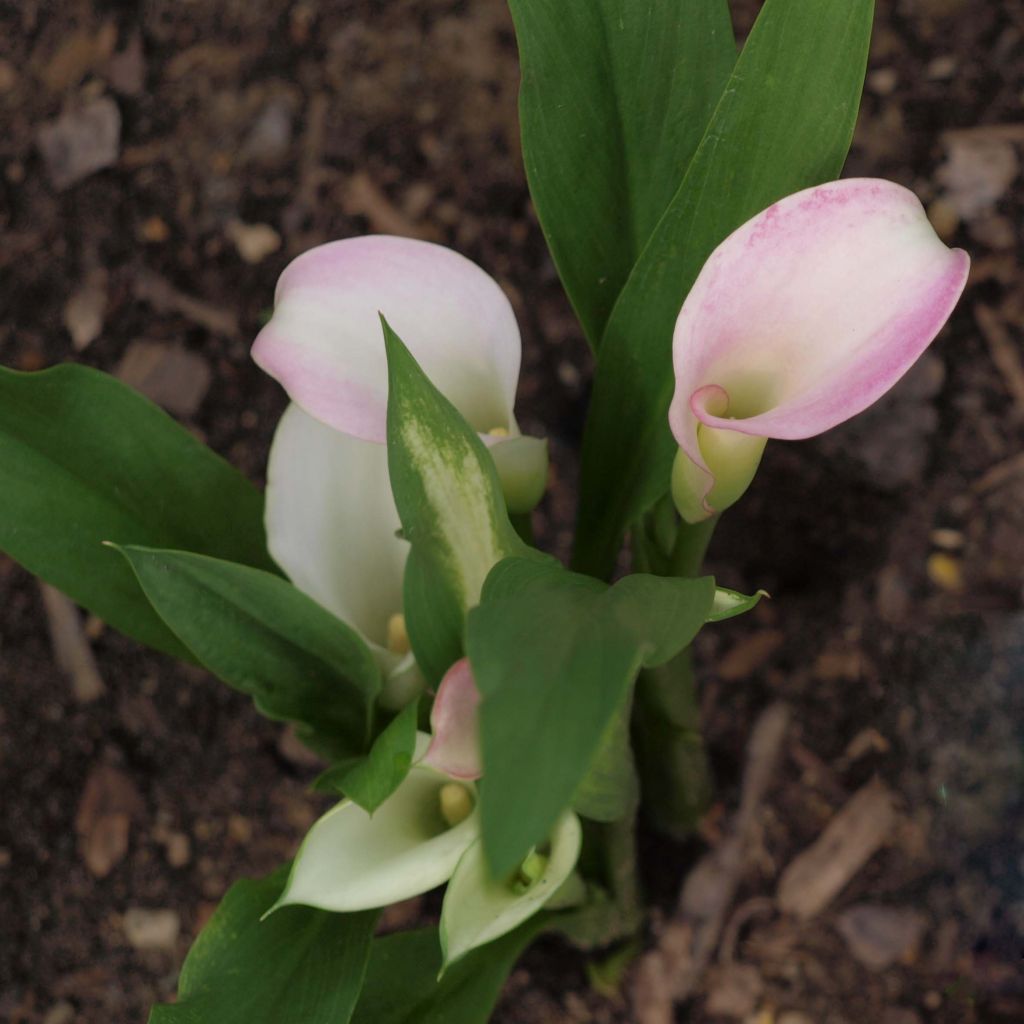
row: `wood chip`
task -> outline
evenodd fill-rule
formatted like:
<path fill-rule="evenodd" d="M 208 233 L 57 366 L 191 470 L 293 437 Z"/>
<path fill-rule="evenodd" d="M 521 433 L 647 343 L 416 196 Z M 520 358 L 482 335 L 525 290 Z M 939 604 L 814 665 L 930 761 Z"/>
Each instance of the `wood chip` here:
<path fill-rule="evenodd" d="M 765 987 L 764 982 L 758 969 L 749 964 L 732 964 L 717 970 L 711 975 L 707 986 L 708 992 L 705 1008 L 707 1014 L 741 1020 L 746 1019 L 756 1008 Z"/>
<path fill-rule="evenodd" d="M 908 962 L 916 957 L 928 922 L 923 914 L 913 909 L 858 903 L 842 912 L 836 922 L 836 927 L 854 957 L 872 970 L 883 970 L 900 961 Z"/>
<path fill-rule="evenodd" d="M 75 702 L 83 704 L 99 699 L 104 693 L 106 688 L 100 674 L 91 648 L 84 632 L 81 614 L 75 604 L 60 591 L 44 582 L 39 581 L 39 587 L 43 600 L 55 659 L 59 667 L 69 677 Z"/>
<path fill-rule="evenodd" d="M 35 138 L 53 187 L 59 191 L 67 188 L 92 174 L 117 162 L 120 144 L 121 116 L 116 103 L 108 97 L 102 97 L 80 109 L 69 112 L 41 127 Z"/>
<path fill-rule="evenodd" d="M 136 297 L 150 304 L 159 313 L 175 312 L 213 333 L 236 339 L 240 334 L 238 320 L 235 313 L 180 292 L 169 282 L 151 270 L 144 270 L 135 277 L 133 290 Z"/>
<path fill-rule="evenodd" d="M 946 188 L 945 196 L 964 220 L 971 221 L 989 212 L 1006 193 L 1018 176 L 1020 168 L 1016 150 L 1010 141 L 993 136 L 956 136 L 946 135 L 944 139 L 948 155 L 947 161 L 936 171 L 936 178 Z"/>
<path fill-rule="evenodd" d="M 58 93 L 78 83 L 89 72 L 109 58 L 117 41 L 117 27 L 115 22 L 107 21 L 95 32 L 90 29 L 81 29 L 67 36 L 55 52 L 39 70 L 39 77 L 50 92 Z"/>
<path fill-rule="evenodd" d="M 1020 452 L 993 466 L 972 484 L 972 488 L 976 493 L 983 494 L 995 489 L 1010 481 L 1015 477 L 1024 473 L 1024 452 Z"/>
<path fill-rule="evenodd" d="M 129 36 L 124 49 L 113 55 L 107 63 L 106 76 L 112 88 L 118 93 L 128 96 L 138 96 L 144 92 L 146 68 L 141 33 L 134 29 Z"/>
<path fill-rule="evenodd" d="M 225 234 L 234 244 L 241 258 L 247 263 L 255 265 L 261 262 L 280 248 L 282 240 L 278 232 L 270 225 L 264 223 L 248 224 L 233 218 L 225 227 Z"/>
<path fill-rule="evenodd" d="M 69 297 L 64 308 L 64 324 L 71 337 L 73 347 L 77 351 L 82 351 L 98 337 L 102 331 L 108 300 L 108 274 L 104 268 L 98 267 L 87 273 L 82 282 Z"/>
<path fill-rule="evenodd" d="M 382 233 L 437 241 L 440 236 L 434 225 L 418 223 L 410 218 L 391 202 L 385 193 L 365 171 L 358 171 L 349 178 L 343 193 L 342 206 L 346 214 L 364 216 L 373 230 Z"/>
<path fill-rule="evenodd" d="M 140 950 L 151 950 L 170 951 L 174 949 L 181 927 L 180 916 L 172 909 L 150 909 L 134 907 L 127 910 L 122 919 L 126 939 L 133 948 Z"/>
<path fill-rule="evenodd" d="M 717 675 L 724 681 L 736 681 L 747 678 L 768 661 L 784 641 L 784 633 L 776 630 L 762 630 L 748 635 L 736 643 L 717 663 Z"/>
<path fill-rule="evenodd" d="M 209 388 L 212 376 L 209 366 L 201 356 L 176 346 L 161 343 L 140 341 L 131 343 L 117 367 L 116 376 L 177 416 L 188 418 L 196 413 Z"/>
<path fill-rule="evenodd" d="M 787 867 L 781 877 L 776 898 L 779 908 L 802 919 L 809 919 L 820 913 L 864 866 L 889 838 L 895 822 L 895 814 L 892 794 L 880 780 L 874 779 L 857 792 L 833 818 L 815 843 L 796 857 Z"/>
<path fill-rule="evenodd" d="M 773 778 L 790 717 L 785 705 L 773 705 L 761 714 L 752 732 L 743 779 L 740 806 L 731 823 L 727 838 L 699 862 L 684 882 L 676 915 L 663 929 L 654 948 L 642 957 L 638 963 L 633 989 L 634 1018 L 638 1024 L 670 1024 L 675 1019 L 674 1006 L 693 995 L 717 947 L 746 864 L 746 854 L 764 798 Z"/>
<path fill-rule="evenodd" d="M 110 765 L 100 764 L 89 773 L 76 814 L 75 828 L 79 838 L 79 851 L 89 871 L 98 879 L 107 876 L 127 853 L 131 820 L 142 813 L 144 806 L 138 791 L 128 776 Z"/>
<path fill-rule="evenodd" d="M 1007 327 L 999 315 L 993 309 L 978 302 L 974 308 L 976 321 L 989 347 L 993 362 L 1000 373 L 1007 389 L 1013 398 L 1016 412 L 1018 416 L 1024 417 L 1024 363 L 1021 358 L 1020 345 L 1014 342 Z"/>
<path fill-rule="evenodd" d="M 952 129 L 942 133 L 942 142 L 963 140 L 994 139 L 1013 142 L 1024 143 L 1024 123 L 1009 123 L 994 125 L 980 125 L 967 128 Z"/>

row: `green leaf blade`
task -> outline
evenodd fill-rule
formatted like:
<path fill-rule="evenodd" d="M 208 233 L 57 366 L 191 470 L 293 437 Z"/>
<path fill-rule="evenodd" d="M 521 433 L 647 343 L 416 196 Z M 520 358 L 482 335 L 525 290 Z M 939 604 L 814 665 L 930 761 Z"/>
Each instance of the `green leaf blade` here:
<path fill-rule="evenodd" d="M 116 553 L 102 546 L 103 541 L 187 549 L 277 572 L 266 550 L 261 495 L 244 477 L 153 404 L 113 378 L 82 366 L 66 365 L 33 374 L 0 369 L 0 488 L 4 505 L 0 521 L 0 549 L 124 633 L 159 650 L 190 660 L 190 655 L 146 601 L 129 567 Z"/>
<path fill-rule="evenodd" d="M 671 354 L 672 329 L 681 304 L 710 252 L 733 230 L 779 198 L 838 176 L 850 147 L 862 88 L 873 12 L 873 0 L 854 0 L 833 4 L 794 3 L 789 0 L 766 0 L 682 184 L 659 222 L 616 302 L 603 338 L 584 438 L 579 531 L 573 565 L 578 569 L 602 577 L 611 570 L 625 528 L 666 492 L 675 447 L 666 418 L 674 383 Z"/>
<path fill-rule="evenodd" d="M 431 928 L 385 936 L 374 941 L 363 992 L 353 1017 L 353 1024 L 482 1024 L 488 1019 L 507 976 L 524 949 L 547 923 L 542 913 L 526 922 L 516 930 L 472 952 L 450 968 L 439 981 L 442 958 L 438 930 Z"/>
<path fill-rule="evenodd" d="M 593 347 L 597 349 L 610 311 L 635 262 L 682 178 L 737 57 L 726 0 L 510 0 L 522 65 L 520 109 L 525 167 L 535 207 L 563 282 Z"/>
<path fill-rule="evenodd" d="M 153 1007 L 148 1024 L 346 1024 L 352 1017 L 366 970 L 377 913 L 335 914 L 303 907 L 286 907 L 263 921 L 260 916 L 278 899 L 288 870 L 284 868 L 259 881 L 242 881 L 233 885 L 190 950 L 181 973 L 177 1004 Z"/>
<path fill-rule="evenodd" d="M 573 800 L 603 744 L 619 750 L 623 745 L 608 741 L 616 715 L 626 716 L 631 686 L 641 666 L 661 663 L 689 643 L 702 625 L 713 601 L 714 585 L 710 578 L 687 580 L 633 576 L 610 588 L 590 578 L 568 572 L 556 564 L 510 559 L 496 566 L 486 584 L 481 605 L 469 614 L 466 645 L 481 695 L 481 734 L 484 763 L 481 814 L 485 852 L 496 878 L 510 872 L 532 846 L 543 842 L 557 818 Z M 607 798 L 591 789 L 584 790 L 587 807 L 608 806 Z M 616 777 L 609 779 L 621 798 L 629 794 Z"/>
<path fill-rule="evenodd" d="M 334 758 L 361 753 L 367 749 L 372 722 L 373 704 L 381 685 L 379 668 L 364 641 L 355 632 L 285 580 L 264 571 L 192 553 L 126 546 L 119 549 L 132 567 L 147 598 L 174 633 L 203 665 L 225 682 L 253 698 L 259 710 L 270 718 L 298 722 L 305 740 Z"/>

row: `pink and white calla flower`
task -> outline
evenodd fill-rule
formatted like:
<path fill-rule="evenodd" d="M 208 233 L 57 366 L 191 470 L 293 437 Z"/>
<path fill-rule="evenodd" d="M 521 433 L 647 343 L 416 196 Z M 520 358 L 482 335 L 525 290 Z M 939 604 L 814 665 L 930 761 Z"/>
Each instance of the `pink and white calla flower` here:
<path fill-rule="evenodd" d="M 673 494 L 683 518 L 695 523 L 727 507 L 743 493 L 755 473 L 766 439 L 804 439 L 823 432 L 864 410 L 893 386 L 915 362 L 946 322 L 966 283 L 970 259 L 962 250 L 947 248 L 935 234 L 918 199 L 907 189 L 883 180 L 853 179 L 833 182 L 789 196 L 760 213 L 729 236 L 710 256 L 684 303 L 675 326 L 673 349 L 676 388 L 668 418 L 680 451 L 673 474 Z"/>
<path fill-rule="evenodd" d="M 271 448 L 266 499 L 266 523 L 270 553 L 295 584 L 363 635 L 377 656 L 387 680 L 383 700 L 390 707 L 401 707 L 422 685 L 403 630 L 402 583 L 408 545 L 396 535 L 400 525 L 389 485 L 386 453 L 387 365 L 379 314 L 384 313 L 434 383 L 484 437 L 493 454 L 512 512 L 531 510 L 543 493 L 547 464 L 546 442 L 521 435 L 512 411 L 521 358 L 521 339 L 511 306 L 498 284 L 476 265 L 451 250 L 426 242 L 387 236 L 368 236 L 324 244 L 301 255 L 285 269 L 277 285 L 274 313 L 253 344 L 253 359 L 284 386 L 292 401 L 280 423 Z"/>
<path fill-rule="evenodd" d="M 423 755 L 432 738 L 420 732 L 416 739 L 415 762 L 399 788 L 371 815 L 351 801 L 343 800 L 314 823 L 300 846 L 281 897 L 268 913 L 289 905 L 304 905 L 337 912 L 353 912 L 381 907 L 428 891 L 447 882 L 441 926 L 446 966 L 480 945 L 502 936 L 543 907 L 566 907 L 582 902 L 585 887 L 574 869 L 581 849 L 581 825 L 575 813 L 565 812 L 540 850 L 531 851 L 512 878 L 492 880 L 483 857 L 476 786 L 427 763 Z"/>
<path fill-rule="evenodd" d="M 511 305 L 497 283 L 480 268 L 453 250 L 428 242 L 390 236 L 365 236 L 324 244 L 297 257 L 282 273 L 276 289 L 274 315 L 256 338 L 251 354 L 258 365 L 282 384 L 292 400 L 313 417 L 340 432 L 368 441 L 385 442 L 387 401 L 387 365 L 379 317 L 382 312 L 429 377 L 478 432 L 519 433 L 512 413 L 521 360 L 521 338 Z"/>
<path fill-rule="evenodd" d="M 482 771 L 478 718 L 480 695 L 474 679 L 468 658 L 462 658 L 449 669 L 440 683 L 430 715 L 432 738 L 422 762 L 455 778 L 469 780 L 479 779 Z"/>

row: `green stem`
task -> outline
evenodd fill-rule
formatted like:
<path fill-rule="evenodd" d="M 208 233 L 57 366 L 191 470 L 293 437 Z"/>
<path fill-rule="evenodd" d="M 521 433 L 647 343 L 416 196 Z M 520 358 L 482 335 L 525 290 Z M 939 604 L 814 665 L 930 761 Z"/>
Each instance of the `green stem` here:
<path fill-rule="evenodd" d="M 718 521 L 718 516 L 716 515 L 695 524 L 680 522 L 674 546 L 670 558 L 669 575 L 677 577 L 694 577 L 700 574 L 701 567 L 708 547 Z"/>
<path fill-rule="evenodd" d="M 516 532 L 523 541 L 530 546 L 534 545 L 532 518 L 532 513 L 529 512 L 525 513 L 510 513 L 509 518 L 512 525 Z"/>
<path fill-rule="evenodd" d="M 712 791 L 710 768 L 700 726 L 700 711 L 691 649 L 687 648 L 668 664 L 641 672 L 637 685 L 633 719 L 634 742 L 646 811 L 656 828 L 681 840 L 690 835 L 709 803 Z M 698 575 L 718 519 L 714 516 L 697 524 L 680 523 L 668 561 L 666 576 L 691 577 Z"/>
<path fill-rule="evenodd" d="M 700 712 L 693 669 L 691 648 L 687 648 L 665 665 L 641 672 L 637 685 L 633 722 L 637 762 L 647 814 L 656 828 L 678 839 L 690 836 L 709 803 L 712 791 L 710 768 L 700 728 Z"/>

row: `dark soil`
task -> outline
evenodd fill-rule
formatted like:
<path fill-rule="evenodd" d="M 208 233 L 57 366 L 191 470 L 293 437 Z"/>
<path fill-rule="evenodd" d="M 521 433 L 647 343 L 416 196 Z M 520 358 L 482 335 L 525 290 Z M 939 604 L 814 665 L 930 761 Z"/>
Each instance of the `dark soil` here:
<path fill-rule="evenodd" d="M 942 234 L 971 251 L 975 266 L 966 299 L 930 354 L 886 404 L 817 442 L 771 445 L 753 490 L 717 532 L 709 563 L 726 586 L 769 589 L 774 601 L 703 636 L 699 651 L 707 734 L 721 788 L 697 841 L 682 848 L 645 836 L 646 865 L 658 916 L 670 913 L 681 879 L 732 812 L 750 726 L 767 703 L 786 700 L 795 719 L 743 878 L 732 928 L 685 1019 L 788 1024 L 1006 1022 L 1024 1020 L 1024 756 L 1024 507 L 1021 229 L 1017 163 L 1024 140 L 1024 4 L 1019 0 L 898 0 L 879 11 L 864 110 L 847 173 L 886 176 L 915 188 Z M 341 0 L 333 4 L 243 0 L 0 2 L 0 363 L 29 370 L 72 358 L 113 371 L 133 342 L 156 342 L 197 356 L 171 391 L 189 426 L 256 480 L 285 396 L 248 361 L 248 346 L 272 302 L 275 279 L 290 257 L 320 241 L 373 231 L 418 235 L 457 247 L 502 281 L 518 312 L 526 346 L 519 409 L 525 431 L 552 437 L 555 476 L 536 525 L 554 550 L 566 551 L 590 361 L 529 205 L 517 142 L 515 42 L 502 0 Z M 88 623 L 105 694 L 84 704 L 55 665 L 39 587 L 21 568 L 0 556 L 0 1021 L 16 1024 L 142 1021 L 151 1002 L 171 998 L 183 953 L 233 878 L 264 873 L 289 856 L 321 805 L 305 786 L 316 770 L 246 700 L 206 677 Z M 772 905 L 780 874 L 859 787 L 877 775 L 898 795 L 894 834 L 822 913 L 800 923 Z M 635 1020 L 624 997 L 598 993 L 581 954 L 546 939 L 516 969 L 496 1020 L 520 1023 Z M 73 118 L 101 97 L 112 97 L 123 121 L 117 163 L 57 190 L 36 142 L 40 126 L 66 112 Z M 872 970 L 854 955 L 837 927 L 845 910 L 864 902 L 924 914 L 923 934 L 889 967 Z M 135 909 L 172 911 L 168 932 L 145 949 L 130 924 Z M 269 225 L 281 240 L 277 250 L 241 258 L 238 226 Z M 99 304 L 102 329 L 83 329 L 81 288 Z M 153 301 L 152 273 L 178 291 L 170 302 Z M 757 4 L 736 4 L 737 27 L 745 32 Z M 76 352 L 68 329 L 97 335 Z M 746 1003 L 736 987 L 737 966 L 752 987 Z"/>

